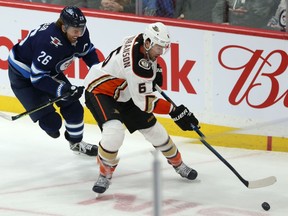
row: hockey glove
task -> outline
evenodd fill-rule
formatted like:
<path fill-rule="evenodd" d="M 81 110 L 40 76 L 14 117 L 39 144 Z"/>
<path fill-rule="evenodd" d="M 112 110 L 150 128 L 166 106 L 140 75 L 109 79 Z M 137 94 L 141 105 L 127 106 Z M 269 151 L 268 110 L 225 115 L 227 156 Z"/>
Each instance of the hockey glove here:
<path fill-rule="evenodd" d="M 155 79 L 153 81 L 153 91 L 156 91 L 155 86 L 155 85 L 159 85 L 157 86 L 161 87 L 163 83 L 163 81 L 162 68 L 161 67 L 158 63 L 157 66 L 157 67 Z"/>
<path fill-rule="evenodd" d="M 199 122 L 195 117 L 188 109 L 188 108 L 183 105 L 181 105 L 179 106 L 174 108 L 169 114 L 173 120 L 181 129 L 185 131 L 188 130 L 192 131 L 193 129 L 194 128 L 190 125 L 192 124 L 196 127 L 198 127 Z"/>
<path fill-rule="evenodd" d="M 66 98 L 64 99 L 67 100 L 71 100 L 75 101 L 79 99 L 82 95 L 84 90 L 84 87 L 82 86 L 78 87 L 73 85 L 69 85 L 67 84 L 63 86 L 63 91 L 62 89 L 63 94 L 67 93 L 68 92 L 71 94 Z"/>

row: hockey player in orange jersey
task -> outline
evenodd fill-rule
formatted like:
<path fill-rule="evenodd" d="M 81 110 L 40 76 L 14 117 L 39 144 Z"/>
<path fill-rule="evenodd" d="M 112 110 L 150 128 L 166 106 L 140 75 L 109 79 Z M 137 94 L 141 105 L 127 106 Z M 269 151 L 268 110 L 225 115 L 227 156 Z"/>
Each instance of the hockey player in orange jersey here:
<path fill-rule="evenodd" d="M 170 46 L 170 36 L 167 28 L 162 22 L 157 22 L 148 25 L 144 32 L 137 35 L 125 38 L 123 44 L 111 52 L 109 56 L 102 62 L 92 67 L 85 79 L 85 102 L 98 124 L 102 132 L 102 137 L 99 143 L 98 155 L 97 158 L 100 165 L 100 175 L 93 187 L 93 191 L 97 193 L 104 193 L 108 188 L 114 171 L 118 164 L 119 160 L 117 157 L 118 152 L 124 140 L 125 132 L 126 127 L 131 134 L 137 130 L 157 149 L 161 151 L 178 174 L 190 180 L 194 180 L 197 176 L 197 172 L 183 163 L 180 152 L 163 126 L 158 122 L 153 113 L 162 114 L 169 114 L 178 126 L 183 130 L 193 130 L 191 124 L 198 126 L 198 121 L 190 111 L 183 105 L 175 107 L 170 103 L 163 99 L 156 97 L 154 86 L 157 85 L 162 86 L 162 75 L 160 66 L 157 63 L 157 57 L 164 54 Z"/>

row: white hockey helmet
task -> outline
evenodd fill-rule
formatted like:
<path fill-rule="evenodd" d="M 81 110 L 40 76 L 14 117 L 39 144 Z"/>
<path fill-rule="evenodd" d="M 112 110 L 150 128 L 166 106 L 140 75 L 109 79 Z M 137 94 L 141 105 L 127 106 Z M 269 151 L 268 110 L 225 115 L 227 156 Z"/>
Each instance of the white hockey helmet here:
<path fill-rule="evenodd" d="M 151 47 L 147 48 L 144 46 L 146 50 L 152 49 L 150 48 L 156 44 L 157 44 L 164 48 L 163 53 L 164 53 L 169 49 L 170 45 L 170 36 L 167 28 L 164 24 L 160 22 L 156 22 L 156 23 L 149 24 L 146 28 L 144 34 L 143 33 L 144 44 L 147 39 L 150 39 L 150 46 Z"/>

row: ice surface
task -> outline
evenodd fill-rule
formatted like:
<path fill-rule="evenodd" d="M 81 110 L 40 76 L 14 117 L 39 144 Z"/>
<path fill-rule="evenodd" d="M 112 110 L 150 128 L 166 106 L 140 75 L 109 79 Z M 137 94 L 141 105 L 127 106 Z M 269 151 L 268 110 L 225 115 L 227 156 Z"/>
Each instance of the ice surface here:
<path fill-rule="evenodd" d="M 0 140 L 0 168 L 1 172 L 0 185 L 0 216 L 31 216 L 35 215 L 54 216 L 93 216 L 97 215 L 106 216 L 136 216 L 155 215 L 153 201 L 153 165 L 154 159 L 151 145 L 139 133 L 131 134 L 127 133 L 124 143 L 119 153 L 120 162 L 114 174 L 110 188 L 102 195 L 96 199 L 96 194 L 92 191 L 92 187 L 98 176 L 98 166 L 94 157 L 75 155 L 69 148 L 68 142 L 64 139 L 63 135 L 57 139 L 52 139 L 27 117 L 11 122 L 0 118 L 1 135 Z M 184 162 L 198 171 L 199 175 L 197 180 L 191 182 L 180 177 L 161 155 L 159 159 L 161 164 L 161 194 L 162 201 L 161 212 L 163 216 L 199 216 L 288 216 L 288 178 L 287 165 L 288 157 L 287 153 L 214 147 L 246 180 L 254 180 L 275 175 L 278 181 L 272 186 L 256 189 L 247 189 L 233 173 L 202 144 L 189 144 L 190 140 L 186 138 L 172 137 L 181 151 Z M 86 142 L 98 143 L 101 137 L 100 131 L 96 125 L 86 125 L 84 138 Z M 264 211 L 260 205 L 265 201 L 271 205 L 270 211 Z"/>

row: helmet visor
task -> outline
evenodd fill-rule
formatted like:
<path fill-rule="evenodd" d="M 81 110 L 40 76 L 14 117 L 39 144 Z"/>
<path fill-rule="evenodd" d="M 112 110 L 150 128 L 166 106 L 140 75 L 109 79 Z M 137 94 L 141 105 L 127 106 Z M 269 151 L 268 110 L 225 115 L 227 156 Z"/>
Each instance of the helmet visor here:
<path fill-rule="evenodd" d="M 84 34 L 86 29 L 86 25 L 82 26 L 84 27 L 78 27 L 68 26 L 67 31 L 68 32 L 70 33 L 68 34 L 79 36 L 77 37 L 82 37 Z"/>

